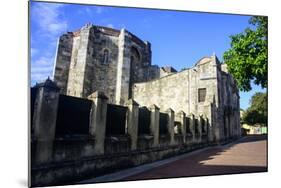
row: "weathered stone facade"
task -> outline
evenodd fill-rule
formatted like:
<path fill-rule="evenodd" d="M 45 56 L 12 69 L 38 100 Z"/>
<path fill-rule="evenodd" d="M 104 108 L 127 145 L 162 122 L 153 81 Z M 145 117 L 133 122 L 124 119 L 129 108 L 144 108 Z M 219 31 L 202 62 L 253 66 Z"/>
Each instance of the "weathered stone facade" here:
<path fill-rule="evenodd" d="M 219 62 L 215 55 L 210 57 L 205 57 L 198 61 L 195 66 L 177 73 L 173 72 L 161 78 L 146 82 L 141 83 L 137 83 L 134 85 L 133 98 L 142 106 L 148 106 L 154 104 L 160 107 L 160 109 L 166 109 L 171 108 L 177 112 L 183 111 L 187 114 L 195 114 L 197 117 L 205 115 L 209 120 L 212 120 L 212 124 L 214 127 L 213 137 L 217 141 L 240 135 L 239 93 L 235 83 L 231 75 L 227 72 L 226 65 Z M 200 92 L 202 92 L 202 99 L 199 99 Z"/>
<path fill-rule="evenodd" d="M 55 70 L 54 75 L 54 79 L 60 88 L 62 88 L 61 92 L 68 95 L 80 97 L 86 97 L 96 91 L 103 91 L 109 98 L 109 102 L 112 103 L 124 104 L 127 99 L 131 97 L 133 83 L 142 82 L 158 77 L 159 71 L 157 66 L 151 66 L 151 51 L 149 42 L 144 42 L 129 32 L 123 29 L 120 31 L 114 29 L 97 26 L 93 26 L 92 24 L 88 24 L 75 32 L 70 32 L 61 36 L 58 45 Z"/>
<path fill-rule="evenodd" d="M 65 34 L 60 37 L 58 44 L 54 74 L 54 82 L 49 79 L 31 88 L 31 186 L 40 186 L 70 184 L 84 179 L 89 176 L 99 176 L 119 169 L 131 167 L 191 151 L 200 148 L 228 142 L 241 136 L 240 123 L 239 92 L 232 77 L 227 71 L 226 65 L 219 62 L 215 55 L 202 58 L 191 68 L 178 72 L 171 67 L 160 68 L 155 65 L 151 65 L 151 48 L 149 42 L 144 42 L 126 30 L 117 30 L 88 24 L 78 31 Z"/>
<path fill-rule="evenodd" d="M 99 91 L 103 92 L 107 95 L 109 103 L 124 105 L 129 98 L 133 99 L 142 106 L 150 106 L 154 104 L 160 107 L 161 111 L 171 108 L 177 112 L 182 111 L 189 115 L 193 114 L 198 117 L 204 115 L 210 119 L 215 127 L 213 136 L 217 140 L 225 139 L 231 136 L 236 136 L 240 135 L 239 121 L 239 93 L 232 77 L 227 71 L 226 65 L 219 62 L 215 55 L 203 58 L 196 63 L 194 67 L 178 72 L 171 67 L 159 67 L 155 65 L 151 65 L 151 47 L 149 42 L 143 41 L 131 33 L 123 29 L 121 31 L 109 28 L 87 24 L 79 30 L 75 32 L 69 32 L 61 36 L 59 40 L 54 75 L 54 80 L 61 89 L 61 93 L 67 95 L 85 98 L 95 91 Z M 199 101 L 199 91 L 204 95 L 202 101 Z"/>

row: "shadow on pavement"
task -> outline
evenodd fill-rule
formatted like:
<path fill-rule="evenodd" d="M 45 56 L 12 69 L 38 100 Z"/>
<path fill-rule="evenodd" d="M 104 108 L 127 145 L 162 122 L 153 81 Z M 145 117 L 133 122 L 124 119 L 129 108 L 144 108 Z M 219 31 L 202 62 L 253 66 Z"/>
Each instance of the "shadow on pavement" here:
<path fill-rule="evenodd" d="M 244 137 L 245 138 L 238 142 L 241 143 L 250 142 L 263 141 L 268 139 L 268 136 L 266 135 L 248 135 Z"/>
<path fill-rule="evenodd" d="M 185 158 L 141 173 L 126 178 L 121 181 L 140 180 L 159 179 L 166 178 L 189 177 L 199 176 L 231 174 L 246 173 L 263 172 L 267 172 L 267 165 L 262 164 L 256 165 L 249 165 L 250 160 L 252 160 L 263 161 L 267 155 L 265 147 L 265 143 L 259 144 L 253 142 L 260 141 L 267 142 L 267 135 L 262 135 L 256 136 L 248 136 L 242 139 L 236 144 L 232 145 L 228 147 L 211 148 L 202 152 L 190 155 L 190 156 Z M 205 161 L 209 161 L 221 155 L 225 155 L 218 160 L 223 162 L 220 164 L 205 164 L 204 160 Z M 248 156 L 244 157 L 245 151 L 250 152 L 251 155 L 255 155 L 257 151 L 258 152 L 263 152 L 260 160 L 257 159 L 253 156 Z M 235 154 L 233 157 L 229 151 L 239 143 L 248 143 L 248 146 L 241 146 L 235 149 Z M 232 157 L 234 161 L 235 160 L 241 160 L 240 164 L 231 165 Z M 223 157 L 227 157 L 229 164 L 224 164 Z M 262 149 L 258 151 L 261 147 Z"/>

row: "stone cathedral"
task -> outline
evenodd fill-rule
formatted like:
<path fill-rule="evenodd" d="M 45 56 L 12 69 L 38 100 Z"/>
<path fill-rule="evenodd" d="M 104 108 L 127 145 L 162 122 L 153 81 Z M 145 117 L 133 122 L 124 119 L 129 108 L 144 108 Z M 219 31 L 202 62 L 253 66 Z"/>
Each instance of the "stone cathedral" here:
<path fill-rule="evenodd" d="M 213 132 L 211 136 L 213 140 L 222 140 L 232 137 L 236 137 L 240 136 L 240 117 L 239 92 L 232 76 L 228 73 L 226 65 L 221 63 L 215 55 L 208 57 L 204 57 L 197 62 L 193 67 L 184 69 L 178 72 L 172 67 L 161 67 L 151 64 L 151 44 L 139 38 L 125 29 L 118 30 L 101 26 L 96 26 L 91 24 L 87 24 L 77 31 L 65 33 L 59 39 L 57 48 L 54 75 L 54 80 L 59 87 L 61 94 L 82 98 L 86 98 L 94 92 L 99 91 L 103 92 L 108 98 L 108 103 L 120 105 L 124 105 L 128 99 L 132 99 L 137 102 L 140 106 L 147 106 L 155 105 L 162 110 L 171 109 L 176 112 L 183 112 L 186 114 L 193 114 L 196 116 L 204 116 L 210 120 L 213 127 Z"/>
<path fill-rule="evenodd" d="M 239 92 L 232 76 L 228 73 L 226 65 L 219 62 L 218 58 L 214 55 L 202 58 L 191 67 L 178 71 L 171 67 L 160 67 L 151 63 L 152 52 L 150 43 L 142 40 L 125 29 L 120 30 L 87 24 L 77 31 L 64 33 L 59 39 L 57 48 L 54 71 L 54 81 L 49 79 L 32 87 L 30 93 L 31 98 L 30 102 L 31 162 L 31 186 L 40 186 L 63 185 L 84 180 L 88 177 L 96 177 L 119 170 L 148 163 L 193 151 L 193 150 L 224 143 L 228 143 L 240 137 L 241 133 L 240 123 Z"/>

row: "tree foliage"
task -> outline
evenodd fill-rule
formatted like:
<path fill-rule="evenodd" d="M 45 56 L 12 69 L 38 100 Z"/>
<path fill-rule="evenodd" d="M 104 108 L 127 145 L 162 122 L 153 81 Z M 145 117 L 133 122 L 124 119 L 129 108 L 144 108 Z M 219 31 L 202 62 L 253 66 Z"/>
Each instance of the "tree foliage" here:
<path fill-rule="evenodd" d="M 268 25 L 267 17 L 253 16 L 249 21 L 253 28 L 246 28 L 242 33 L 235 35 L 230 36 L 231 38 L 231 48 L 223 54 L 223 58 L 228 67 L 229 72 L 232 74 L 237 83 L 239 89 L 243 91 L 251 91 L 251 81 L 254 81 L 255 85 L 259 85 L 263 88 L 267 88 L 267 57 L 267 43 L 268 39 L 267 34 L 267 23 Z"/>
<path fill-rule="evenodd" d="M 265 93 L 257 92 L 257 93 L 253 95 L 250 102 L 250 106 L 245 112 L 243 116 L 243 122 L 253 125 L 256 124 L 260 124 L 267 125 L 267 94 Z"/>

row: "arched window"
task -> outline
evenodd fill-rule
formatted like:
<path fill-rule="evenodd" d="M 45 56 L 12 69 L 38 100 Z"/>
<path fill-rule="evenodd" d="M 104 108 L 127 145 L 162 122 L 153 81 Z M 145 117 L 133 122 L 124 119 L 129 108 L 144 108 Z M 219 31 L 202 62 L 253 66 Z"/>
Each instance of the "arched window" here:
<path fill-rule="evenodd" d="M 109 50 L 107 49 L 105 49 L 103 53 L 103 59 L 102 63 L 105 64 L 107 64 L 109 59 Z"/>
<path fill-rule="evenodd" d="M 135 63 L 139 63 L 141 58 L 140 54 L 137 48 L 136 47 L 132 47 L 131 50 L 131 59 L 133 56 L 133 61 L 134 59 Z"/>

